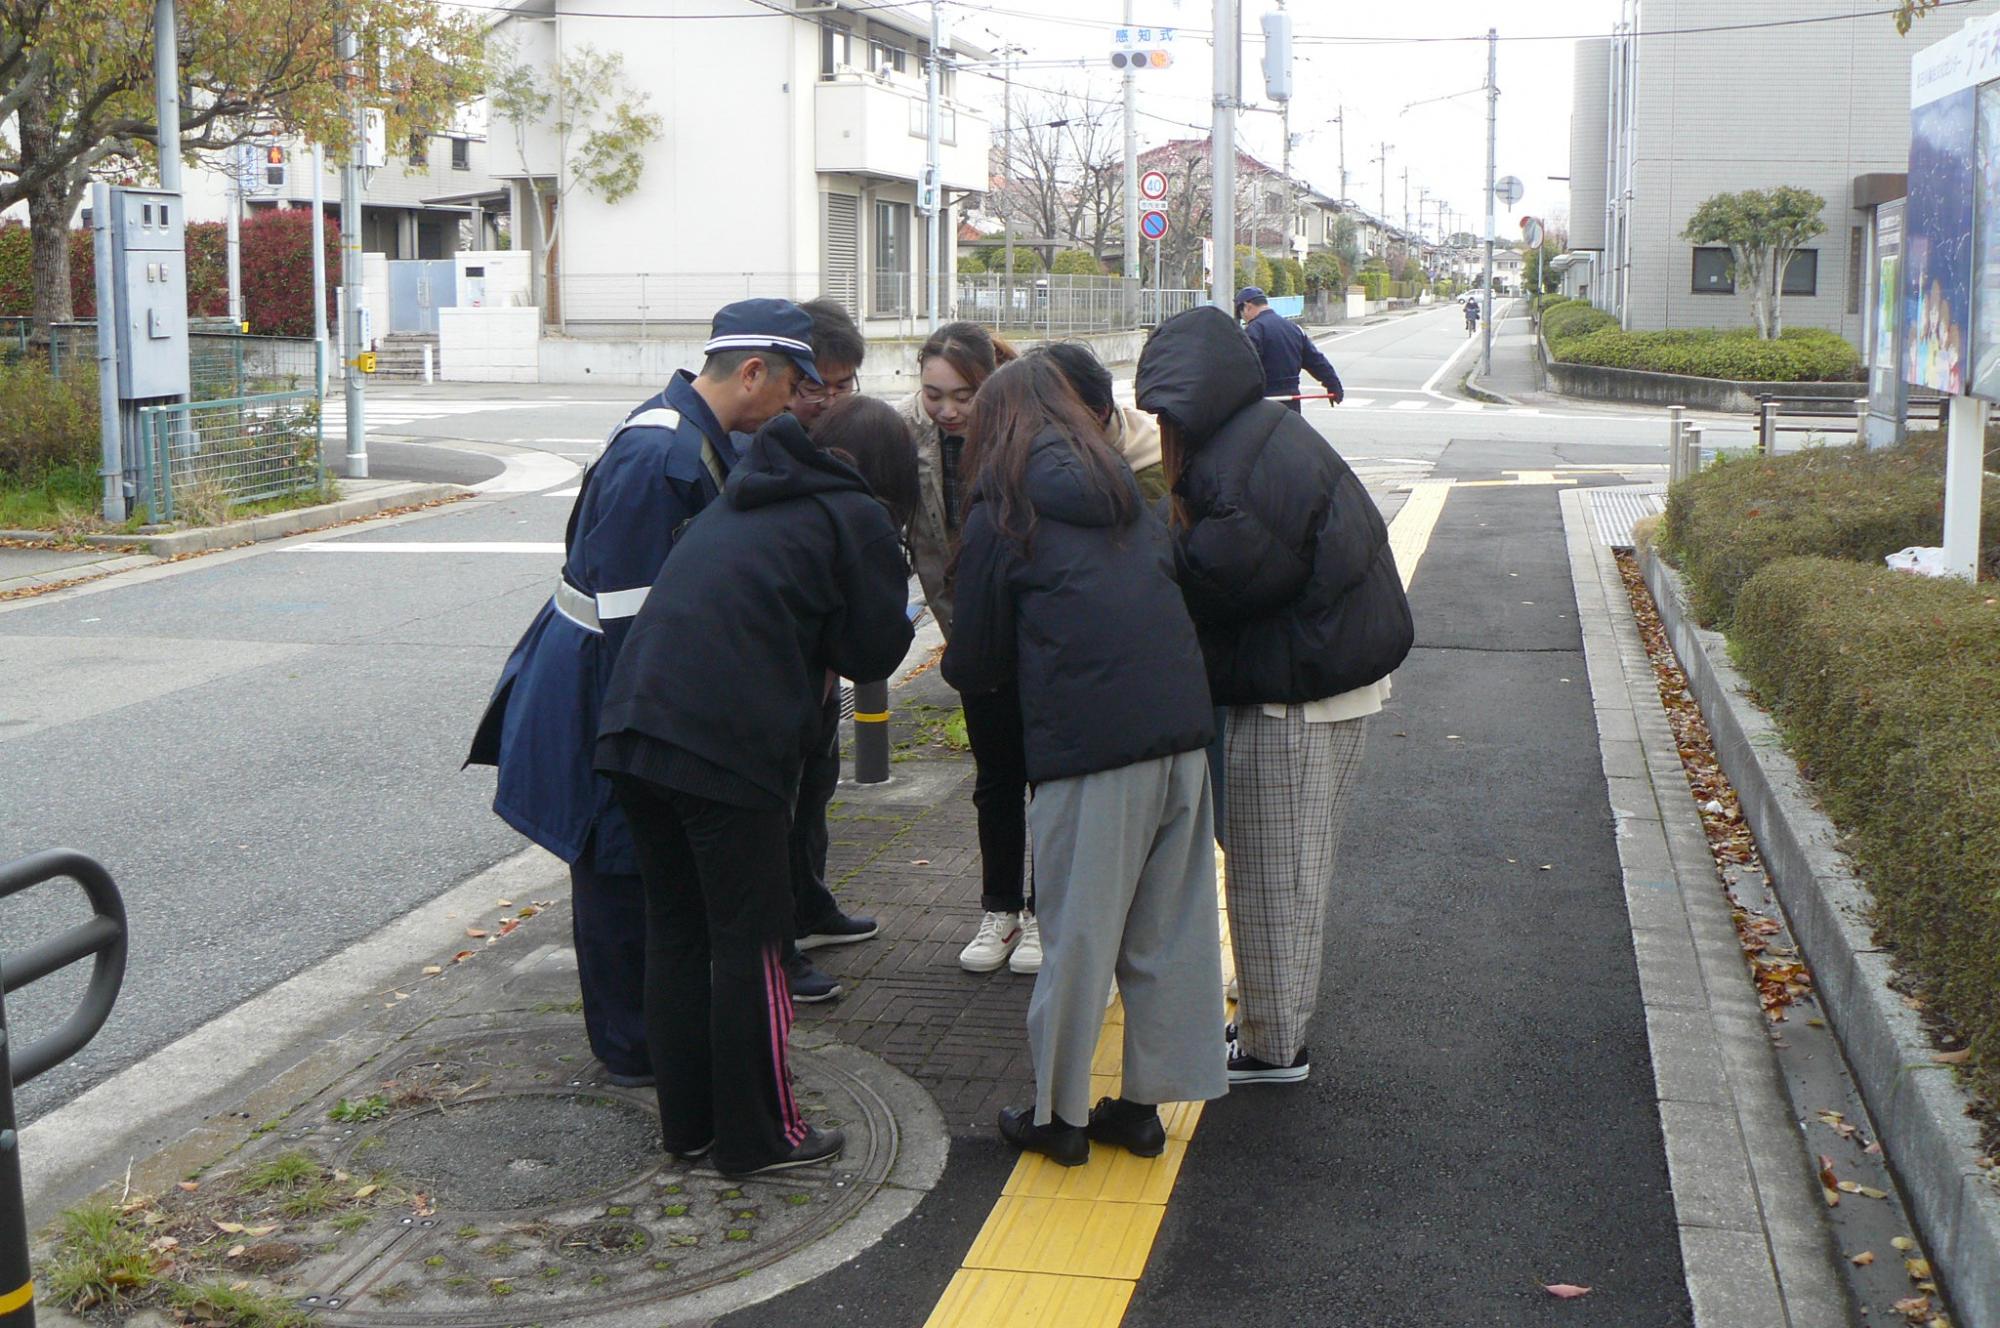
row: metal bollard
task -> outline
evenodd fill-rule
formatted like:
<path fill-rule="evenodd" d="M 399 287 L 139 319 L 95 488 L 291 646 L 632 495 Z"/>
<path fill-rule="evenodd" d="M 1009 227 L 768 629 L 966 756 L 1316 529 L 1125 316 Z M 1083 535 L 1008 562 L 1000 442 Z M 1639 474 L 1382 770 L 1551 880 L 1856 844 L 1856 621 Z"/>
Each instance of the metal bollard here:
<path fill-rule="evenodd" d="M 1777 404 L 1768 398 L 1760 401 L 1759 412 L 1759 425 L 1757 451 L 1761 455 L 1773 455 L 1775 448 L 1775 419 Z"/>
<path fill-rule="evenodd" d="M 1682 473 L 1684 477 L 1696 474 L 1702 469 L 1702 459 L 1701 440 L 1704 428 L 1697 424 L 1689 424 L 1684 428 L 1683 442 Z"/>
<path fill-rule="evenodd" d="M 855 782 L 859 784 L 880 784 L 888 781 L 890 762 L 888 684 L 885 680 L 855 684 Z"/>
<path fill-rule="evenodd" d="M 1868 443 L 1870 413 L 1869 402 L 1865 397 L 1856 402 L 1856 440 L 1864 445 Z"/>
<path fill-rule="evenodd" d="M 1675 482 L 1682 478 L 1682 440 L 1685 423 L 1684 417 L 1685 407 L 1681 405 L 1669 405 L 1668 410 L 1669 436 L 1669 483 Z"/>
<path fill-rule="evenodd" d="M 427 343 L 422 346 L 422 381 L 427 385 L 433 383 L 433 348 Z"/>
<path fill-rule="evenodd" d="M 13 1089 L 74 1055 L 95 1036 L 111 1013 L 126 968 L 127 936 L 124 904 L 111 877 L 97 861 L 68 850 L 52 850 L 0 867 L 0 899 L 51 880 L 68 877 L 81 886 L 93 907 L 93 918 L 0 961 L 0 1328 L 34 1328 L 35 1311 Z M 87 958 L 94 962 L 86 990 L 78 1008 L 55 1029 L 21 1048 L 13 1046 L 6 1023 L 4 995 Z"/>

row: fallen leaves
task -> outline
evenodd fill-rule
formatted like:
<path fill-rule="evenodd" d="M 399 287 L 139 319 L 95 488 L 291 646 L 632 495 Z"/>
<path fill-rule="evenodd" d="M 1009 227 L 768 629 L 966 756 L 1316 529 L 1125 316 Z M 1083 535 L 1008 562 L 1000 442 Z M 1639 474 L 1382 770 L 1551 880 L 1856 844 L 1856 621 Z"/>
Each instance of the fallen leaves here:
<path fill-rule="evenodd" d="M 1876 1255 L 1871 1251 L 1864 1251 L 1851 1256 L 1850 1261 L 1853 1265 L 1863 1267 L 1871 1265 L 1876 1260 Z"/>
<path fill-rule="evenodd" d="M 1897 1236 L 1891 1240 L 1892 1246 L 1900 1252 L 1906 1252 L 1916 1248 L 1916 1242 L 1908 1236 Z"/>
<path fill-rule="evenodd" d="M 1561 1299 L 1575 1299 L 1591 1293 L 1592 1287 L 1564 1283 L 1543 1284 L 1543 1290 L 1552 1296 Z"/>
<path fill-rule="evenodd" d="M 1954 1066 L 1966 1064 L 1970 1058 L 1971 1052 L 1970 1048 L 1963 1048 L 1958 1050 L 1949 1052 L 1937 1052 L 1933 1054 L 1933 1059 L 1936 1063 Z"/>

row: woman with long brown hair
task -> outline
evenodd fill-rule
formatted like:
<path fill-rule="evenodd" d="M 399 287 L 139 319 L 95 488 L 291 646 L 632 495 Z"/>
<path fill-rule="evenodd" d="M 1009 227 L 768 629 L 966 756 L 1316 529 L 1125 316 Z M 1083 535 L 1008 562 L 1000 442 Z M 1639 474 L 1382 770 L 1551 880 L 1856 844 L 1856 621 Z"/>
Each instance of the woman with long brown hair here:
<path fill-rule="evenodd" d="M 996 368 L 1015 359 L 1014 349 L 976 323 L 956 322 L 937 329 L 919 350 L 920 389 L 900 408 L 916 442 L 922 496 L 911 529 L 912 557 L 932 615 L 948 641 L 953 631 L 951 580 L 967 489 L 974 472 L 965 462 L 966 435 L 975 394 Z M 974 793 L 982 867 L 982 919 L 958 960 L 967 971 L 990 972 L 1005 966 L 1018 973 L 1036 973 L 1042 954 L 1038 927 L 1025 886 L 1027 781 L 1023 764 L 1019 697 L 1006 689 L 964 699 L 965 723 L 976 766 Z"/>
<path fill-rule="evenodd" d="M 1034 1107 L 1002 1111 L 999 1129 L 1011 1142 L 1070 1166 L 1087 1160 L 1091 1138 L 1152 1157 L 1165 1149 L 1158 1103 L 1220 1097 L 1227 1085 L 1214 1041 L 1222 1009 L 1211 807 L 1204 749 L 1214 731 L 1204 669 L 1192 624 L 1173 578 L 1172 540 L 1141 496 L 1132 472 L 1050 356 L 1031 356 L 999 369 L 978 391 L 969 425 L 971 486 L 954 586 L 955 631 L 943 658 L 943 675 L 968 698 L 1009 691 L 1020 697 L 1026 773 L 1037 789 L 1030 809 L 1044 956 L 1027 1016 L 1037 1085 Z M 1090 1067 L 1113 975 L 1125 999 L 1123 1094 L 1089 1107 Z"/>

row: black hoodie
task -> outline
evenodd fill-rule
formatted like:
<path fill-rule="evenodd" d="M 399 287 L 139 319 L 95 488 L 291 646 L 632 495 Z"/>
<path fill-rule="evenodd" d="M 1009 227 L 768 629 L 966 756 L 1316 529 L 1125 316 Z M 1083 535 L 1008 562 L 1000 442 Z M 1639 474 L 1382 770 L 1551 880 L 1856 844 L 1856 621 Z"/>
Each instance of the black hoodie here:
<path fill-rule="evenodd" d="M 1191 527 L 1179 533 L 1177 553 L 1181 586 L 1198 629 L 1216 704 L 1302 703 L 1340 694 L 1386 677 L 1403 661 L 1413 641 L 1413 622 L 1380 514 L 1361 483 L 1326 440 L 1298 414 L 1262 398 L 1264 379 L 1258 354 L 1226 311 L 1205 305 L 1162 322 L 1142 352 L 1135 385 L 1139 408 L 1173 421 L 1188 452 L 1174 490 L 1186 503 Z"/>
<path fill-rule="evenodd" d="M 1143 506 L 1131 472 L 1121 469 L 1122 482 L 1131 488 L 1133 518 L 1120 525 L 1110 500 L 1093 488 L 1069 443 L 1053 430 L 1035 440 L 1024 483 L 1036 520 L 1026 549 L 999 532 L 983 490 L 966 516 L 954 588 L 954 629 L 941 665 L 946 680 L 963 693 L 982 693 L 1019 683 L 1028 777 L 1036 782 L 1084 775 L 1201 748 L 1213 737 L 1213 720 L 1198 642 L 1173 577 L 1172 544 L 1160 519 Z"/>
<path fill-rule="evenodd" d="M 720 502 L 710 504 L 677 541 L 622 647 L 605 692 L 597 753 L 599 771 L 641 775 L 666 786 L 744 806 L 790 807 L 806 748 L 818 731 L 828 672 L 859 681 L 884 679 L 905 656 L 913 634 L 906 608 L 909 571 L 890 516 L 854 469 L 816 448 L 793 415 L 781 414 L 758 433 L 729 477 Z"/>

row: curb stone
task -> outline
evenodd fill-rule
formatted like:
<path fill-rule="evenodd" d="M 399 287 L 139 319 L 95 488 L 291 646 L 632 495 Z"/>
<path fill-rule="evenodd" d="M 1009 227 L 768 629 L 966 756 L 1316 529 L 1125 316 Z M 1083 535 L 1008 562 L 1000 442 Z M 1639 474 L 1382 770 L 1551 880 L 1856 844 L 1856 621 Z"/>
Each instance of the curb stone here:
<path fill-rule="evenodd" d="M 1711 731 L 1720 764 L 1735 788 L 1793 929 L 1813 968 L 1816 987 L 1829 1012 L 1922 1237 L 1963 1328 L 2000 1328 L 2000 1187 L 1972 1164 L 1979 1151 L 1978 1131 L 1967 1113 L 1969 1098 L 1948 1068 L 1937 1064 L 1916 1015 L 1890 990 L 1891 959 L 1874 941 L 1866 918 L 1873 899 L 1838 848 L 1838 834 L 1783 747 L 1774 719 L 1750 700 L 1748 684 L 1728 660 L 1725 638 L 1693 624 L 1678 575 L 1649 549 L 1638 556 L 1664 625 Z"/>
<path fill-rule="evenodd" d="M 96 547 L 134 549 L 148 556 L 161 559 L 272 540 L 333 526 L 397 507 L 414 506 L 471 492 L 456 484 L 408 482 L 391 484 L 362 496 L 214 526 L 162 534 L 80 535 L 77 541 Z M 0 536 L 47 540 L 49 532 L 5 530 Z"/>

